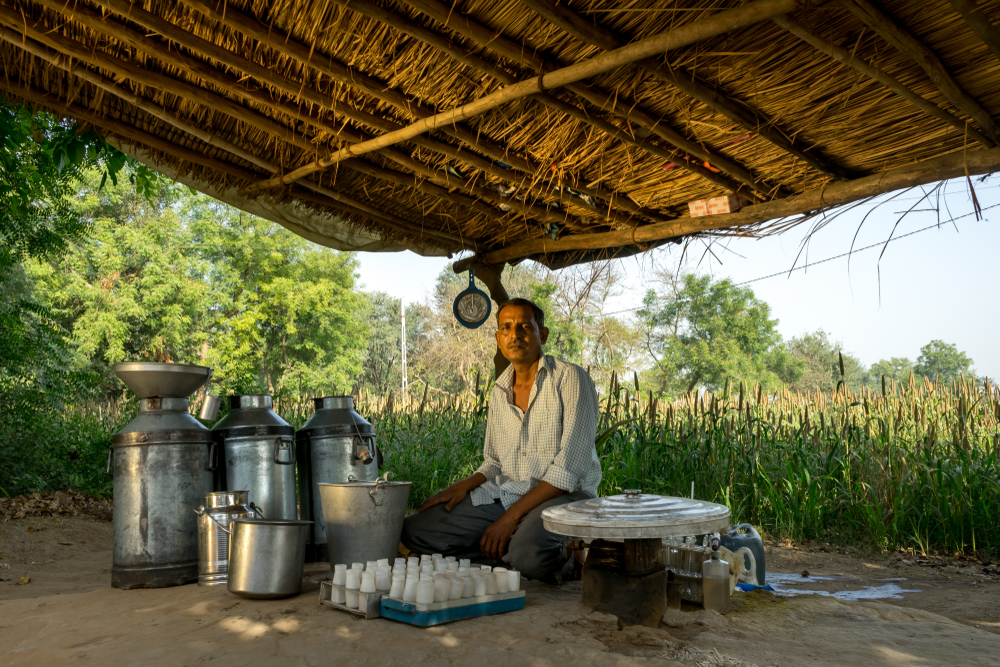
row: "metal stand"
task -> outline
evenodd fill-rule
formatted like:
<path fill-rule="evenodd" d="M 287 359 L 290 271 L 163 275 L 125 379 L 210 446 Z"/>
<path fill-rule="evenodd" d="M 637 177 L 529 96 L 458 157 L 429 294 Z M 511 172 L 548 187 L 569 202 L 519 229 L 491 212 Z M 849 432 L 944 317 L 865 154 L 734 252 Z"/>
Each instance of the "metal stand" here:
<path fill-rule="evenodd" d="M 583 572 L 583 603 L 597 611 L 616 615 L 623 625 L 641 625 L 657 628 L 667 607 L 667 595 L 668 573 L 662 561 L 661 539 L 627 539 L 623 542 L 614 542 L 598 539 L 592 541 Z"/>

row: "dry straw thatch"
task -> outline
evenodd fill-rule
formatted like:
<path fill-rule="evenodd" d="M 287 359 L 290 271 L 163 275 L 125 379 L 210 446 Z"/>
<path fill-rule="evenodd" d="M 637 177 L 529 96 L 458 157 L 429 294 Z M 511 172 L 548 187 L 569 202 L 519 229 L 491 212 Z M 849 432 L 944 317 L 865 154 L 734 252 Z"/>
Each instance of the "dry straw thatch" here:
<path fill-rule="evenodd" d="M 0 93 L 92 126 L 135 157 L 220 199 L 280 222 L 301 235 L 332 247 L 375 250 L 410 248 L 427 255 L 472 250 L 487 264 L 536 257 L 553 266 L 595 257 L 634 252 L 695 233 L 766 234 L 785 228 L 833 204 L 852 202 L 891 189 L 992 171 L 1000 164 L 1000 130 L 992 119 L 1000 107 L 1000 0 L 917 0 L 754 0 L 521 0 L 179 0 L 0 0 Z M 736 192 L 757 204 L 730 216 L 687 218 L 687 201 Z M 421 120 L 434 128 L 388 141 Z"/>

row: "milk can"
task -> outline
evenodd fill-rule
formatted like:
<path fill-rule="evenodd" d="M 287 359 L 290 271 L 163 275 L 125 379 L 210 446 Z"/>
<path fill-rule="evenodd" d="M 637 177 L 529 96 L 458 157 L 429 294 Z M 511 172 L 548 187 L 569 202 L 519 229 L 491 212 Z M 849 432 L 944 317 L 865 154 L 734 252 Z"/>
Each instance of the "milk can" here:
<path fill-rule="evenodd" d="M 272 396 L 263 394 L 249 394 L 229 397 L 229 413 L 211 429 L 221 446 L 220 452 L 224 468 L 224 490 L 247 490 L 250 499 L 267 520 L 297 520 L 295 484 L 295 464 L 294 429 L 272 410 Z"/>
<path fill-rule="evenodd" d="M 112 586 L 123 589 L 174 586 L 192 582 L 198 579 L 198 547 L 196 518 L 193 511 L 212 488 L 211 453 L 212 433 L 189 414 L 187 397 L 210 377 L 210 369 L 200 366 L 136 362 L 116 365 L 115 372 L 140 398 L 140 413 L 127 426 L 114 436 L 108 462 L 109 474 L 113 465 L 114 535 Z"/>
<path fill-rule="evenodd" d="M 234 519 L 254 517 L 254 505 L 248 501 L 248 491 L 230 491 L 205 494 L 205 505 L 194 510 L 198 516 L 199 567 L 198 586 L 225 585 L 227 581 L 229 566 L 230 536 L 222 527 L 228 527 Z"/>
<path fill-rule="evenodd" d="M 296 433 L 297 453 L 299 464 L 299 505 L 302 519 L 313 521 L 306 552 L 306 562 L 326 562 L 328 558 L 326 526 L 318 483 L 346 483 L 350 477 L 359 481 L 374 481 L 378 475 L 378 454 L 373 426 L 354 410 L 353 398 L 346 396 L 314 398 L 316 414 Z"/>

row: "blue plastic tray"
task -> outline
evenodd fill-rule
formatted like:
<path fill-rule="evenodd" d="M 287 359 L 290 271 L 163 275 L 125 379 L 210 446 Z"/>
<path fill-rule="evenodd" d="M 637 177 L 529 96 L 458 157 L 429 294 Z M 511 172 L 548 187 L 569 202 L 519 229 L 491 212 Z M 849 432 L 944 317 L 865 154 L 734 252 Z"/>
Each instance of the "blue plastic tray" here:
<path fill-rule="evenodd" d="M 516 592 L 444 602 L 424 604 L 409 603 L 393 598 L 383 597 L 381 603 L 381 616 L 417 626 L 428 627 L 450 622 L 522 609 L 525 604 L 525 591 Z"/>

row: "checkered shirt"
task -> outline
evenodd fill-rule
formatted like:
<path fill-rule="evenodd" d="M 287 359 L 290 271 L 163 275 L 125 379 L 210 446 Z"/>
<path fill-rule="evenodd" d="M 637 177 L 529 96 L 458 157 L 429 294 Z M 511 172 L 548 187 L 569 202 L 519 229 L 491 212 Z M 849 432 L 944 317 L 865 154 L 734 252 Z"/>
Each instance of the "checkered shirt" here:
<path fill-rule="evenodd" d="M 472 491 L 472 501 L 475 506 L 491 503 L 499 498 L 506 510 L 542 480 L 567 492 L 582 491 L 596 496 L 602 473 L 595 446 L 598 409 L 598 395 L 589 374 L 579 366 L 544 355 L 539 363 L 529 398 L 529 410 L 525 413 L 515 405 L 513 388 L 514 368 L 510 365 L 497 380 L 490 396 L 483 465 L 478 469 L 488 481 Z"/>

